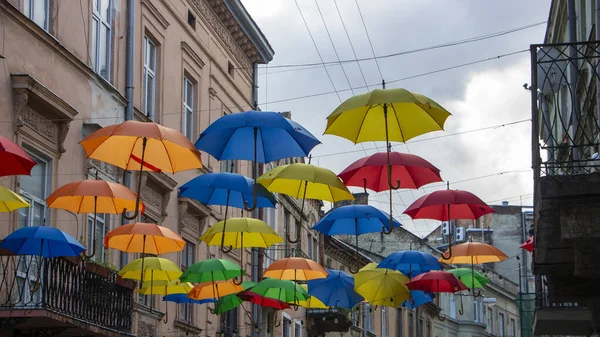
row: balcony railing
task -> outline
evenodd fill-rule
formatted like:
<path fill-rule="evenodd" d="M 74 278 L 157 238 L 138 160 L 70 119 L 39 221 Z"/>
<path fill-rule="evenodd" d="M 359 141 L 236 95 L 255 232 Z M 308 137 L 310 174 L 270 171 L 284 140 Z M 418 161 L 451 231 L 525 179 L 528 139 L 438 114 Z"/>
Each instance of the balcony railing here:
<path fill-rule="evenodd" d="M 600 109 L 597 104 L 600 97 L 599 87 L 600 77 L 600 41 L 536 45 L 531 45 L 532 83 L 530 87 L 532 103 L 532 154 L 533 166 L 537 177 L 545 175 L 564 175 L 587 174 L 593 172 L 600 172 Z"/>
<path fill-rule="evenodd" d="M 546 276 L 536 275 L 536 308 L 540 309 L 549 308 L 585 308 L 586 304 L 582 302 L 567 302 L 557 301 L 553 300 L 549 290 L 549 286 L 547 281 Z"/>
<path fill-rule="evenodd" d="M 132 283 L 119 278 L 116 272 L 91 262 L 85 262 L 77 258 L 55 258 L 49 259 L 30 256 L 0 255 L 0 310 L 28 310 L 41 309 L 50 311 L 103 328 L 125 333 L 130 333 L 132 325 L 133 294 Z"/>

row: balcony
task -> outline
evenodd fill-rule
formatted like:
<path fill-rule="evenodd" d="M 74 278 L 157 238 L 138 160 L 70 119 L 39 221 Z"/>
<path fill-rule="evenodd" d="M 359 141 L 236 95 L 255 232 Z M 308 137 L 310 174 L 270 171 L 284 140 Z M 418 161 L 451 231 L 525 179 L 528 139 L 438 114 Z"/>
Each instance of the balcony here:
<path fill-rule="evenodd" d="M 321 336 L 331 332 L 348 332 L 352 325 L 352 321 L 348 318 L 348 314 L 342 310 L 330 309 L 332 310 L 318 309 L 307 309 L 306 313 L 308 325 L 307 332 L 309 336 Z"/>
<path fill-rule="evenodd" d="M 85 262 L 78 258 L 58 258 L 48 259 L 30 256 L 0 255 L 0 337 L 7 336 L 131 336 L 134 282 L 119 278 L 116 272 L 91 262 Z"/>

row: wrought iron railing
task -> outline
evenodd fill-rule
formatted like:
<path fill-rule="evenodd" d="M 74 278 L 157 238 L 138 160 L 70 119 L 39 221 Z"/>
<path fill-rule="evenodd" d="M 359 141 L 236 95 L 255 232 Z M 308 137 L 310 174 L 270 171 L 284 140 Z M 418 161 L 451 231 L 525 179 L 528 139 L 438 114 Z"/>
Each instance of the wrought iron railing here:
<path fill-rule="evenodd" d="M 553 299 L 549 290 L 549 285 L 546 276 L 540 275 L 536 275 L 536 308 L 579 308 L 586 307 L 586 304 L 583 302 L 566 302 L 553 300 Z"/>
<path fill-rule="evenodd" d="M 532 155 L 533 165 L 537 177 L 545 175 L 564 175 L 587 174 L 600 171 L 600 109 L 597 104 L 600 97 L 598 89 L 600 81 L 600 41 L 531 45 L 532 81 L 530 87 L 532 103 Z"/>
<path fill-rule="evenodd" d="M 97 326 L 126 333 L 130 333 L 132 325 L 133 289 L 127 282 L 119 278 L 117 273 L 91 262 L 85 262 L 78 258 L 42 258 L 34 256 L 16 255 L 0 255 L 0 310 L 19 310 L 44 309 Z"/>

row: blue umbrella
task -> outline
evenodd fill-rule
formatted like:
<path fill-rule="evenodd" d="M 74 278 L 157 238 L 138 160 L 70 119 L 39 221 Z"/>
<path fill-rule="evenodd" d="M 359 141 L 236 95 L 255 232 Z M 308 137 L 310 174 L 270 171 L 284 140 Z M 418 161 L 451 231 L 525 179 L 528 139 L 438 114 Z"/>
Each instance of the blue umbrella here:
<path fill-rule="evenodd" d="M 406 307 L 410 309 L 414 309 L 424 304 L 428 303 L 432 301 L 434 297 L 434 294 L 421 291 L 417 290 L 412 290 L 411 293 L 411 298 L 402 303 L 402 306 Z"/>
<path fill-rule="evenodd" d="M 253 190 L 255 184 L 253 180 L 239 174 L 220 172 L 222 173 L 210 173 L 201 175 L 189 181 L 180 187 L 180 197 L 188 197 L 197 200 L 207 205 L 213 205 L 230 206 L 240 208 L 244 208 L 245 203 L 253 198 Z M 276 201 L 275 196 L 260 184 L 257 184 L 257 207 L 264 208 L 264 207 L 275 208 Z"/>
<path fill-rule="evenodd" d="M 188 297 L 187 294 L 168 294 L 170 295 L 163 296 L 162 300 L 176 303 L 180 304 L 187 303 L 201 304 L 210 303 L 214 303 L 216 299 L 209 299 L 195 300 L 191 298 Z"/>
<path fill-rule="evenodd" d="M 214 122 L 202 132 L 195 144 L 196 148 L 210 154 L 218 160 L 251 160 L 255 163 L 266 163 L 285 158 L 300 157 L 306 157 L 309 153 L 320 141 L 299 124 L 275 112 L 248 111 L 223 116 Z M 254 184 L 254 204 L 250 208 L 246 202 L 244 209 L 251 212 L 256 208 L 257 184 Z"/>
<path fill-rule="evenodd" d="M 411 250 L 401 251 L 395 252 L 387 256 L 384 260 L 379 263 L 378 268 L 384 268 L 397 270 L 408 277 L 411 278 L 423 273 L 434 270 L 442 270 L 442 267 L 439 261 L 432 255 L 428 253 Z"/>
<path fill-rule="evenodd" d="M 394 228 L 402 226 L 399 222 L 393 219 L 387 214 L 379 209 L 369 205 L 348 205 L 340 207 L 334 209 L 326 215 L 315 225 L 311 228 L 329 236 L 338 234 L 355 235 L 356 239 L 356 260 L 358 263 L 358 235 L 377 232 L 390 232 Z M 354 273 L 358 271 L 358 267 L 350 267 L 350 271 Z"/>
<path fill-rule="evenodd" d="M 43 226 L 32 226 L 18 229 L 6 237 L 0 244 L 0 248 L 5 249 L 17 255 L 37 255 L 48 258 L 63 256 L 76 256 L 85 250 L 85 247 L 70 235 L 56 228 Z"/>
<path fill-rule="evenodd" d="M 351 308 L 365 299 L 363 297 L 354 291 L 354 278 L 342 271 L 327 269 L 328 274 L 326 278 L 311 280 L 307 281 L 308 293 L 313 296 L 322 301 L 326 306 L 337 307 Z"/>

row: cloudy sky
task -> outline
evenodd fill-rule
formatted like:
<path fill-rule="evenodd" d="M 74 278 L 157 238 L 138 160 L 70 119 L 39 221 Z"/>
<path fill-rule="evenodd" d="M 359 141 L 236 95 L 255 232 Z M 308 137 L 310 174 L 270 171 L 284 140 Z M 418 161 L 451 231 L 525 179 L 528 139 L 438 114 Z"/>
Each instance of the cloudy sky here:
<path fill-rule="evenodd" d="M 342 138 L 323 134 L 327 117 L 344 99 L 373 89 L 381 80 L 380 70 L 389 87 L 401 87 L 427 96 L 438 102 L 453 114 L 446 122 L 445 131 L 430 133 L 416 138 L 405 144 L 395 143 L 394 150 L 419 155 L 439 168 L 443 179 L 450 182 L 452 188 L 470 191 L 490 204 L 500 204 L 504 199 L 515 205 L 532 205 L 532 180 L 530 148 L 530 96 L 522 84 L 530 82 L 529 53 L 524 51 L 533 43 L 542 43 L 550 4 L 549 0 L 462 1 L 402 0 L 241 0 L 275 49 L 275 58 L 267 67 L 261 66 L 259 84 L 259 101 L 261 110 L 292 111 L 292 117 L 324 142 L 313 150 L 313 163 L 338 173 L 357 159 L 384 149 L 383 143 L 366 143 L 357 146 Z M 407 229 L 419 236 L 424 237 L 438 226 L 439 222 L 420 220 L 414 222 L 400 213 L 417 198 L 434 190 L 445 188 L 444 184 L 432 184 L 418 190 L 402 190 L 394 193 L 394 212 Z M 387 193 L 371 193 L 371 204 L 387 211 Z M 375 55 L 379 59 L 343 63 L 343 67 L 336 61 L 371 58 Z M 456 42 L 453 46 L 429 48 Z M 312 66 L 289 67 L 300 64 L 313 64 Z M 399 53 L 403 54 L 384 58 L 379 57 Z M 316 65 L 323 62 L 329 63 L 327 67 Z M 474 38 L 479 41 L 464 42 Z"/>

